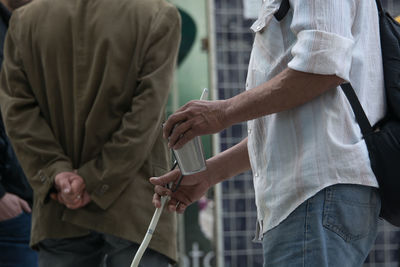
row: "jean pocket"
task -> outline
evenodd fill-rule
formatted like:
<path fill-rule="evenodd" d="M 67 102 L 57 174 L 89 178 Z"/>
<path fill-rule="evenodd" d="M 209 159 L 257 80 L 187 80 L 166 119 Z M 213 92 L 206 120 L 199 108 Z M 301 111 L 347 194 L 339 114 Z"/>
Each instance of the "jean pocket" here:
<path fill-rule="evenodd" d="M 12 238 L 16 240 L 29 240 L 30 231 L 31 225 L 30 214 L 27 214 L 23 212 L 15 217 L 14 217 L 7 220 L 3 221 L 0 222 L 0 237 L 4 237 L 6 236 Z"/>
<path fill-rule="evenodd" d="M 361 239 L 369 235 L 376 227 L 380 204 L 380 200 L 376 188 L 357 185 L 347 185 L 338 185 L 332 186 L 326 189 L 325 196 L 323 223 L 324 227 L 342 237 L 346 242 L 350 242 Z"/>
<path fill-rule="evenodd" d="M 22 212 L 21 213 L 14 217 L 1 221 L 0 222 L 1 225 L 4 225 L 15 224 L 15 222 L 20 220 L 24 215 L 26 213 Z"/>

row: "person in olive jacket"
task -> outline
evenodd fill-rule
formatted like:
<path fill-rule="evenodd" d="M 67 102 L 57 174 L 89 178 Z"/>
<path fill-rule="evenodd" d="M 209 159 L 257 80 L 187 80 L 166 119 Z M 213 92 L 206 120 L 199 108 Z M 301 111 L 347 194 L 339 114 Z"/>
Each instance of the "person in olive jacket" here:
<path fill-rule="evenodd" d="M 33 195 L 32 190 L 24 174 L 7 136 L 4 127 L 3 121 L 0 115 L 0 265 L 12 266 L 37 267 L 37 253 L 29 247 L 31 223 L 31 208 Z M 22 0 L 16 1 L 4 0 L 0 0 L 0 67 L 3 60 L 3 47 L 11 13 L 14 10 L 30 2 L 30 0 Z"/>
<path fill-rule="evenodd" d="M 153 187 L 148 181 L 149 177 L 163 175 L 170 167 L 170 153 L 162 134 L 162 123 L 165 119 L 165 108 L 172 81 L 180 40 L 181 24 L 178 10 L 164 0 L 35 0 L 30 4 L 15 11 L 11 19 L 5 45 L 3 68 L 0 78 L 0 103 L 6 129 L 22 167 L 34 190 L 34 194 L 31 245 L 39 248 L 39 265 L 48 267 L 85 266 L 98 266 L 104 261 L 107 266 L 128 266 L 144 236 L 154 211 L 152 203 Z M 176 215 L 163 213 L 151 243 L 142 260 L 144 266 L 167 266 L 169 261 L 176 261 Z"/>

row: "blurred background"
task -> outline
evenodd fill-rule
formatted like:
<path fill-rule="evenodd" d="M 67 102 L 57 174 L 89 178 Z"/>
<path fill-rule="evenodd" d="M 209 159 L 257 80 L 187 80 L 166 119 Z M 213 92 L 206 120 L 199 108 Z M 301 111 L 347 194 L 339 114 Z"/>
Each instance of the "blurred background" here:
<path fill-rule="evenodd" d="M 168 112 L 172 112 L 190 100 L 199 99 L 203 88 L 210 88 L 210 99 L 226 99 L 238 94 L 244 90 L 250 53 L 254 35 L 249 29 L 257 16 L 262 0 L 168 0 L 179 8 L 182 18 L 182 41 L 178 62 L 178 69 L 173 90 L 169 99 Z M 179 217 L 180 230 L 179 235 L 180 267 L 262 267 L 262 249 L 261 244 L 253 242 L 256 220 L 256 211 L 251 172 L 240 175 L 215 187 L 201 200 L 188 208 L 187 212 Z M 400 230 L 381 220 L 379 234 L 374 248 L 363 267 L 400 267 Z M 234 145 L 247 135 L 246 123 L 233 126 L 217 135 L 202 137 L 207 158 Z M 400 16 L 400 0 L 382 0 L 383 4 L 393 17 Z"/>

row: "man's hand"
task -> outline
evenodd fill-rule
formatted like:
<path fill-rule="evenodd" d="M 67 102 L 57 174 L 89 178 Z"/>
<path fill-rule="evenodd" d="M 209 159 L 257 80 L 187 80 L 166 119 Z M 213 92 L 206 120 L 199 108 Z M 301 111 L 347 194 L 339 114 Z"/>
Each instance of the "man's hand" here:
<path fill-rule="evenodd" d="M 198 100 L 196 101 L 192 101 L 186 104 L 169 117 L 167 121 L 164 125 L 163 132 L 164 138 L 169 138 L 169 147 L 176 149 L 180 148 L 186 143 L 197 136 L 216 133 L 230 126 L 228 119 L 225 113 L 227 109 L 227 103 L 225 100 L 213 101 L 202 101 Z"/>
<path fill-rule="evenodd" d="M 150 178 L 150 182 L 155 185 L 155 193 L 153 197 L 153 202 L 154 206 L 158 208 L 161 207 L 161 202 L 160 200 L 161 196 L 169 195 L 171 198 L 167 205 L 169 211 L 174 212 L 183 213 L 188 206 L 202 197 L 207 191 L 211 187 L 211 183 L 208 179 L 208 174 L 207 170 L 193 175 L 185 176 L 182 181 L 176 192 L 173 192 L 165 187 L 167 184 L 174 183 L 179 179 L 180 175 L 180 170 L 174 170 L 164 175 L 159 177 L 154 177 Z M 175 184 L 171 186 L 174 188 Z"/>
<path fill-rule="evenodd" d="M 56 189 L 58 193 L 53 193 L 50 195 L 52 199 L 56 200 L 70 209 L 77 209 L 86 206 L 91 200 L 90 196 L 85 189 L 85 184 L 83 178 L 74 172 L 64 172 L 57 174 L 54 181 Z"/>
<path fill-rule="evenodd" d="M 0 200 L 0 221 L 3 221 L 14 218 L 21 214 L 24 211 L 30 213 L 31 209 L 26 201 L 22 199 L 16 195 L 10 193 L 6 193 Z"/>

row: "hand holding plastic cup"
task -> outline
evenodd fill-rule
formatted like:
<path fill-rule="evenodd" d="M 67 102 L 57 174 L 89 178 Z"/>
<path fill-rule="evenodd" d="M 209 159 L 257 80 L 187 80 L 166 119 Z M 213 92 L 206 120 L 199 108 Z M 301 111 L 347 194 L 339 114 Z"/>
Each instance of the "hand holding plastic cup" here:
<path fill-rule="evenodd" d="M 184 146 L 177 150 L 173 149 L 174 155 L 177 161 L 182 174 L 185 175 L 189 175 L 205 170 L 206 166 L 204 156 L 203 148 L 200 136 L 197 136 L 185 144 Z M 208 96 L 208 90 L 209 89 L 205 88 L 201 96 L 200 100 L 206 100 Z"/>

